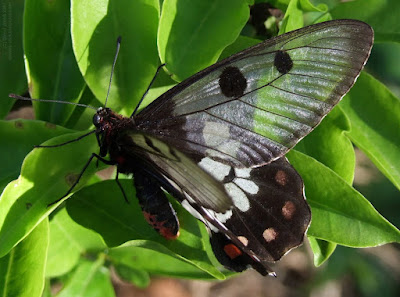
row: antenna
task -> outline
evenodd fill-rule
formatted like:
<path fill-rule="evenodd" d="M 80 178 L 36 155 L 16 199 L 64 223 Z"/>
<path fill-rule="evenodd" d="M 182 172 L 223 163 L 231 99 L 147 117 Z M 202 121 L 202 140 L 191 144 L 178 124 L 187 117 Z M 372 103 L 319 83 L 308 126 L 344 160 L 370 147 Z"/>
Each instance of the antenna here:
<path fill-rule="evenodd" d="M 152 79 L 150 83 L 147 88 L 142 97 L 136 106 L 135 109 L 131 115 L 130 118 L 133 118 L 137 111 L 140 105 L 143 101 L 148 92 L 155 80 L 158 74 L 162 67 L 166 65 L 165 63 L 158 66 L 158 67 L 155 74 Z"/>
<path fill-rule="evenodd" d="M 26 97 L 21 96 L 16 94 L 10 93 L 9 96 L 10 98 L 19 99 L 17 100 L 31 101 L 46 102 L 53 103 L 68 104 L 76 106 L 82 106 L 80 107 L 90 108 L 94 110 L 96 110 L 98 109 L 94 107 L 89 105 L 78 103 L 71 102 L 58 100 L 39 99 L 34 99 Z"/>
<path fill-rule="evenodd" d="M 108 100 L 108 99 L 110 91 L 112 79 L 114 71 L 114 70 L 118 56 L 120 48 L 121 42 L 121 37 L 120 35 L 117 39 L 117 47 L 116 52 L 114 58 L 114 59 L 110 76 L 109 84 L 106 99 L 104 105 L 105 108 Z"/>

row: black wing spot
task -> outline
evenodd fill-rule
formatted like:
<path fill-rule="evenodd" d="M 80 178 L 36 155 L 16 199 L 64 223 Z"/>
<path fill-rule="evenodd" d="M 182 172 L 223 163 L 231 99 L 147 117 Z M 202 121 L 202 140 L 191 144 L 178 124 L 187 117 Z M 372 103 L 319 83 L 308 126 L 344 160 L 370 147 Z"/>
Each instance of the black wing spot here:
<path fill-rule="evenodd" d="M 275 57 L 274 61 L 274 65 L 280 73 L 285 74 L 287 73 L 291 70 L 293 66 L 293 62 L 290 56 L 287 52 L 279 50 L 276 54 Z"/>
<path fill-rule="evenodd" d="M 229 183 L 233 181 L 236 176 L 235 177 L 235 172 L 233 167 L 232 166 L 228 174 L 228 175 L 225 176 L 222 182 L 225 183 Z"/>
<path fill-rule="evenodd" d="M 236 67 L 229 66 L 225 68 L 219 78 L 219 85 L 223 94 L 228 97 L 239 97 L 243 95 L 245 90 L 247 86 L 247 82 L 240 70 Z"/>

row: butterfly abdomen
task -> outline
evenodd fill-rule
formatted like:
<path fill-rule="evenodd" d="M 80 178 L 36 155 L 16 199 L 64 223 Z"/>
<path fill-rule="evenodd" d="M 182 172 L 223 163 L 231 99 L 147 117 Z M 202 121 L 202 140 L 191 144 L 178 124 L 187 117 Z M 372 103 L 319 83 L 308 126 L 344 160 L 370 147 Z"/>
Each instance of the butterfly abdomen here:
<path fill-rule="evenodd" d="M 136 194 L 143 213 L 146 220 L 158 233 L 168 240 L 175 239 L 179 236 L 179 222 L 175 212 L 161 188 L 159 183 L 156 178 L 155 178 L 145 171 L 140 169 L 135 169 L 133 173 L 134 175 L 134 182 L 136 189 Z"/>

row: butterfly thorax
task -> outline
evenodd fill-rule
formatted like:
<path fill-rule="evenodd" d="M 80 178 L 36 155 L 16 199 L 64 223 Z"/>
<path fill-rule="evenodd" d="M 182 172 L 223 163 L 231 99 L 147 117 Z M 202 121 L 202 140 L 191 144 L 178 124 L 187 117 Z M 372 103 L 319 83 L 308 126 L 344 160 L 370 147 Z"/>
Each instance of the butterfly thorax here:
<path fill-rule="evenodd" d="M 110 109 L 100 107 L 97 111 L 93 118 L 93 123 L 96 128 L 96 135 L 100 148 L 100 156 L 104 157 L 109 153 L 112 145 L 116 142 L 117 138 L 126 133 L 123 132 L 130 130 L 135 130 L 135 125 L 133 119 L 123 116 L 114 112 Z M 114 155 L 114 159 L 118 153 L 113 149 Z M 116 160 L 111 160 L 114 161 L 119 162 Z"/>

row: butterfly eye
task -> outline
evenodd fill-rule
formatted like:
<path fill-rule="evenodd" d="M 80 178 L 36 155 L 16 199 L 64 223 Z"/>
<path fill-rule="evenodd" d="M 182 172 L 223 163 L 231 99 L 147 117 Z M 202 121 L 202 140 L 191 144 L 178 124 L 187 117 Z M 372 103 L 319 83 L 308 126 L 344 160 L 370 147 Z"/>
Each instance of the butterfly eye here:
<path fill-rule="evenodd" d="M 102 116 L 100 116 L 100 115 L 96 113 L 93 117 L 93 124 L 97 127 L 99 127 L 102 121 Z"/>

